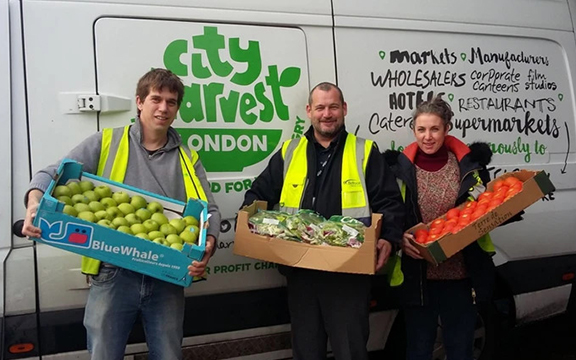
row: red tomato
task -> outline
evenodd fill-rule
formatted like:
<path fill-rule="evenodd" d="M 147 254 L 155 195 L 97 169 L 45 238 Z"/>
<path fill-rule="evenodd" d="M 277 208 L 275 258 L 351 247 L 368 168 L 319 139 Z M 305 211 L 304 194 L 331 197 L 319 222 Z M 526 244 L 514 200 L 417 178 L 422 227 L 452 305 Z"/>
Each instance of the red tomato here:
<path fill-rule="evenodd" d="M 444 225 L 445 221 L 443 218 L 438 218 L 433 221 L 432 222 L 430 226 L 432 228 L 438 228 L 442 229 Z"/>
<path fill-rule="evenodd" d="M 431 227 L 429 231 L 429 235 L 435 234 L 437 235 L 441 233 L 442 231 L 442 227 Z"/>
<path fill-rule="evenodd" d="M 522 181 L 517 178 L 513 176 L 509 176 L 504 179 L 504 183 L 509 186 L 512 186 L 518 183 L 522 183 Z"/>
<path fill-rule="evenodd" d="M 477 203 L 477 202 L 473 200 L 471 201 L 466 202 L 463 209 L 474 209 L 476 207 Z"/>
<path fill-rule="evenodd" d="M 426 240 L 425 244 L 427 244 L 435 241 L 439 238 L 439 234 L 430 234 Z"/>
<path fill-rule="evenodd" d="M 446 223 L 442 231 L 441 236 L 443 236 L 449 233 L 453 233 L 453 231 L 456 226 L 456 224 L 454 223 L 449 223 L 451 224 Z"/>
<path fill-rule="evenodd" d="M 448 226 L 455 226 L 458 222 L 458 218 L 454 218 L 447 220 L 445 223 L 444 228 L 446 228 Z"/>
<path fill-rule="evenodd" d="M 416 232 L 414 234 L 415 237 L 419 237 L 423 236 L 427 237 L 428 235 L 428 231 L 425 229 L 418 229 L 420 230 L 416 230 Z"/>
<path fill-rule="evenodd" d="M 448 211 L 446 214 L 446 218 L 449 220 L 453 219 L 457 219 L 458 218 L 460 213 L 460 209 L 456 208 L 453 208 L 449 210 Z"/>
<path fill-rule="evenodd" d="M 492 198 L 483 197 L 485 198 L 479 199 L 479 200 L 476 208 L 480 206 L 486 206 L 490 203 L 491 199 Z"/>
<path fill-rule="evenodd" d="M 497 192 L 500 189 L 505 186 L 507 186 L 503 179 L 499 179 L 494 181 L 492 189 L 493 189 L 493 192 Z"/>
<path fill-rule="evenodd" d="M 479 218 L 485 214 L 487 210 L 487 206 L 477 206 L 475 210 L 471 215 L 471 221 L 473 221 Z"/>
<path fill-rule="evenodd" d="M 477 201 L 479 202 L 483 199 L 491 200 L 490 199 L 492 198 L 493 194 L 493 192 L 488 191 L 484 191 L 486 192 L 481 193 L 478 197 Z"/>
<path fill-rule="evenodd" d="M 499 197 L 497 198 L 493 198 L 490 202 L 488 206 L 488 211 L 489 211 L 500 205 L 504 200 L 504 197 Z"/>
<path fill-rule="evenodd" d="M 470 223 L 471 221 L 471 213 L 461 213 L 461 214 L 458 221 L 458 225 L 462 225 L 464 227 Z"/>

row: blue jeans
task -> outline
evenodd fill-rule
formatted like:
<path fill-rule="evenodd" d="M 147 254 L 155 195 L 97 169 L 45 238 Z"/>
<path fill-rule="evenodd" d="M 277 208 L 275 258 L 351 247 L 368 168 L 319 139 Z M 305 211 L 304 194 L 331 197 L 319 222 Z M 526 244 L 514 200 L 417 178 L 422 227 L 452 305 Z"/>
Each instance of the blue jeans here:
<path fill-rule="evenodd" d="M 432 359 L 434 345 L 437 336 L 438 320 L 440 320 L 445 351 L 448 360 L 473 360 L 473 345 L 477 314 L 476 305 L 473 304 L 472 289 L 469 279 L 460 280 L 427 281 L 427 286 L 429 302 L 424 306 L 409 307 L 405 309 L 405 314 L 407 338 L 407 360 L 428 360 Z"/>
<path fill-rule="evenodd" d="M 84 322 L 87 332 L 88 350 L 91 354 L 91 360 L 119 360 L 123 359 L 128 338 L 133 326 L 139 315 L 141 316 L 149 351 L 148 360 L 182 360 L 182 348 L 184 308 L 185 300 L 183 287 L 159 280 L 128 270 L 105 264 L 101 269 L 99 274 L 91 278 L 91 286 L 85 311 Z"/>

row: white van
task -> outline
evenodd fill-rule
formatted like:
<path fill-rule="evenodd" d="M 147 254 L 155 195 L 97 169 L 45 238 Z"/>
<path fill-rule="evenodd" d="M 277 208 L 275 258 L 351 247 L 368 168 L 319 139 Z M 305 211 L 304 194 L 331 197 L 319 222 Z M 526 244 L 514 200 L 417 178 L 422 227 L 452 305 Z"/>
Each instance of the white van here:
<path fill-rule="evenodd" d="M 520 168 L 545 170 L 558 190 L 527 209 L 523 221 L 502 227 L 491 233 L 497 247 L 498 287 L 493 310 L 478 319 L 485 331 L 476 339 L 477 355 L 490 359 L 496 319 L 515 325 L 563 313 L 570 304 L 576 268 L 576 93 L 576 41 L 574 27 L 575 0 L 485 0 L 481 1 L 369 0 L 358 2 L 343 0 L 241 0 L 0 0 L 0 117 L 5 129 L 0 134 L 0 200 L 5 210 L 0 212 L 0 266 L 1 359 L 88 359 L 82 319 L 88 289 L 76 255 L 18 237 L 18 221 L 24 218 L 23 196 L 32 173 L 55 161 L 88 135 L 103 128 L 127 125 L 135 116 L 134 92 L 137 79 L 151 67 L 166 67 L 182 77 L 187 91 L 175 124 L 187 145 L 199 152 L 224 219 L 218 252 L 210 263 L 208 279 L 187 289 L 184 349 L 188 357 L 199 359 L 278 359 L 290 357 L 289 326 L 284 283 L 274 264 L 233 256 L 233 219 L 247 189 L 285 139 L 300 136 L 310 126 L 304 110 L 309 89 L 320 81 L 338 82 L 348 103 L 347 130 L 376 141 L 381 149 L 399 149 L 411 142 L 410 115 L 418 102 L 441 92 L 456 112 L 453 134 L 467 142 L 490 141 L 495 153 L 490 170 L 493 175 Z M 383 349 L 390 330 L 402 328 L 383 278 L 375 278 L 370 350 Z M 139 360 L 146 351 L 142 328 L 135 327 L 125 354 Z"/>

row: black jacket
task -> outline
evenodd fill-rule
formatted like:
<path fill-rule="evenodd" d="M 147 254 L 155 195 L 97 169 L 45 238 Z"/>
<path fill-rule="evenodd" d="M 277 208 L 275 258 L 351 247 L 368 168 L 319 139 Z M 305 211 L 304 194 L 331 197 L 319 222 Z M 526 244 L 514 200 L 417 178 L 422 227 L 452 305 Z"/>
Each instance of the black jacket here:
<path fill-rule="evenodd" d="M 397 245 L 401 243 L 403 231 L 404 208 L 399 190 L 394 176 L 383 161 L 375 143 L 369 156 L 366 171 L 366 178 L 367 195 L 372 212 L 383 214 L 382 223 L 381 237 Z M 342 214 L 341 199 L 341 174 L 342 158 L 345 141 L 348 134 L 344 128 L 337 137 L 334 152 L 324 169 L 323 183 L 316 185 L 317 159 L 316 144 L 312 126 L 305 134 L 308 140 L 307 155 L 308 164 L 307 175 L 308 185 L 303 196 L 302 208 L 314 210 L 326 218 Z M 279 202 L 283 183 L 283 171 L 284 163 L 281 150 L 274 154 L 266 168 L 257 178 L 245 195 L 243 206 L 251 204 L 255 200 L 266 200 L 270 210 Z M 317 188 L 317 194 L 314 193 Z"/>
<path fill-rule="evenodd" d="M 476 169 L 485 185 L 490 181 L 490 176 L 485 166 L 491 162 L 492 153 L 487 143 L 474 143 L 468 148 L 465 144 L 453 137 L 447 136 L 445 144 L 449 151 L 455 155 L 459 163 L 460 175 L 460 186 L 455 206 L 465 202 L 469 196 L 468 190 L 478 182 L 472 175 Z M 418 199 L 414 160 L 418 144 L 413 143 L 405 149 L 403 153 L 396 151 L 389 150 L 384 153 L 385 160 L 396 176 L 407 184 L 405 197 L 406 211 L 405 230 L 421 222 L 422 218 L 418 204 Z M 474 242 L 462 250 L 467 272 L 472 281 L 477 301 L 486 301 L 492 298 L 495 275 L 495 268 L 490 255 L 481 249 L 477 242 Z M 403 296 L 405 305 L 423 305 L 427 303 L 426 261 L 414 259 L 404 254 L 402 258 L 402 270 L 404 274 L 404 282 L 400 290 Z"/>

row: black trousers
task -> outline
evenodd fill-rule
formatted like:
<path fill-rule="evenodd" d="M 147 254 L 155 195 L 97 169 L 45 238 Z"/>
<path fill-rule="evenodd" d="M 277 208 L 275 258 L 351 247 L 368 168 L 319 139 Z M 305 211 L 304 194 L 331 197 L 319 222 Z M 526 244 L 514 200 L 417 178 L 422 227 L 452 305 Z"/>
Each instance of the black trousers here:
<path fill-rule="evenodd" d="M 294 360 L 326 360 L 327 340 L 329 338 L 335 360 L 368 360 L 367 344 L 369 333 L 369 309 L 371 278 L 367 275 L 336 273 L 296 268 L 292 268 L 285 272 L 287 278 L 288 300 L 291 319 L 293 356 Z"/>

